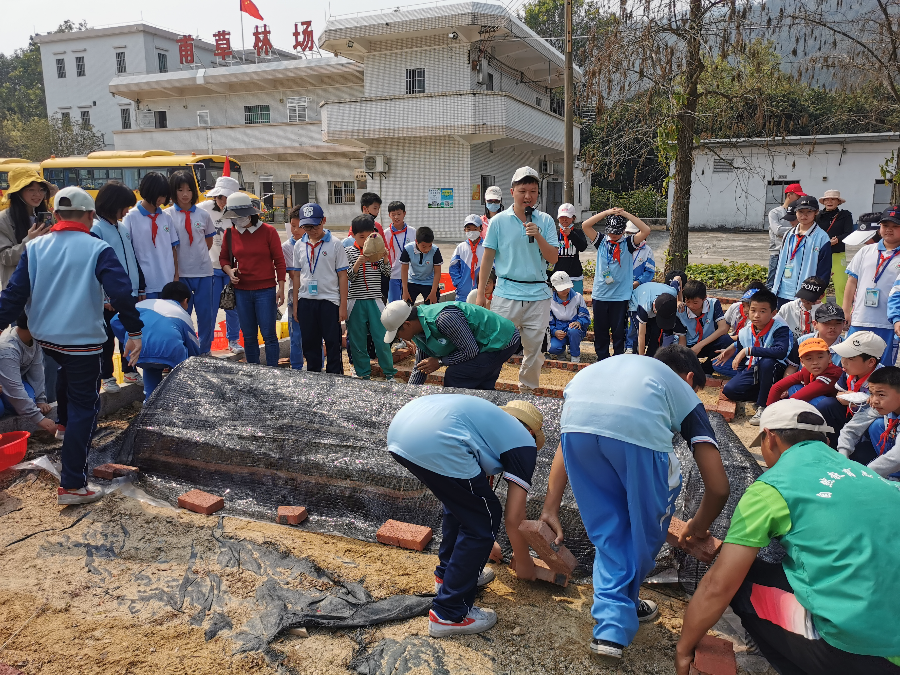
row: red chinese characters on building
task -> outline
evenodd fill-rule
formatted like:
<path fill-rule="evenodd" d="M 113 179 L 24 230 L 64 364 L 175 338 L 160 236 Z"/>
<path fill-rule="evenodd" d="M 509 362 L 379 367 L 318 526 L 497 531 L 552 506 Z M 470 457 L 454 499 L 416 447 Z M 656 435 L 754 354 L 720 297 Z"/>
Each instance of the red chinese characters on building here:
<path fill-rule="evenodd" d="M 315 46 L 313 38 L 313 32 L 311 28 L 311 21 L 303 21 L 299 23 L 295 23 L 295 30 L 293 34 L 295 38 L 294 49 L 298 49 L 303 52 L 312 51 Z M 300 31 L 299 26 L 303 26 L 302 32 Z"/>
<path fill-rule="evenodd" d="M 222 30 L 214 33 L 215 47 L 214 56 L 224 59 L 225 58 L 233 55 L 233 53 L 230 42 L 230 32 Z"/>
<path fill-rule="evenodd" d="M 268 56 L 274 48 L 269 37 L 271 32 L 265 23 L 260 31 L 258 24 L 255 28 L 253 33 L 254 37 L 254 44 L 253 46 L 258 56 Z"/>
<path fill-rule="evenodd" d="M 182 35 L 176 40 L 178 47 L 180 64 L 194 64 L 194 48 L 193 44 L 194 38 L 190 35 Z"/>

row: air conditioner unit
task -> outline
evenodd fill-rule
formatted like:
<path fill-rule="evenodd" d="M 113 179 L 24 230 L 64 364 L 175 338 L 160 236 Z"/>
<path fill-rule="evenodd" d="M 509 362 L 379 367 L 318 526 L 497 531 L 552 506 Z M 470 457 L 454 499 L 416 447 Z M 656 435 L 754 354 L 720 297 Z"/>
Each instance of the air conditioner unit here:
<path fill-rule="evenodd" d="M 539 172 L 543 175 L 554 175 L 554 163 L 550 161 L 545 161 L 541 160 L 539 166 Z"/>
<path fill-rule="evenodd" d="M 384 155 L 366 155 L 364 158 L 364 168 L 367 173 L 385 173 L 390 169 Z"/>
<path fill-rule="evenodd" d="M 207 109 L 207 111 L 198 111 L 197 113 L 198 127 L 210 127 L 210 113 Z"/>

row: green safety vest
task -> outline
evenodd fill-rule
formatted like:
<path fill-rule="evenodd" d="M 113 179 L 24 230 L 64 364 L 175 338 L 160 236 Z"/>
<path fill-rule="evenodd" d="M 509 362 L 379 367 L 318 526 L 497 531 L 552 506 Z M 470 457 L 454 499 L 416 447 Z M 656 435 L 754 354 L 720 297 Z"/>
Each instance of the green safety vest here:
<path fill-rule="evenodd" d="M 780 539 L 788 554 L 781 564 L 799 603 L 812 614 L 815 627 L 825 641 L 837 648 L 854 654 L 893 657 L 900 655 L 900 631 L 898 627 L 900 592 L 900 575 L 897 570 L 900 557 L 900 484 L 887 481 L 862 465 L 851 461 L 820 441 L 804 441 L 793 446 L 783 454 L 774 466 L 756 479 L 775 488 L 783 497 L 790 511 L 791 529 Z"/>
<path fill-rule="evenodd" d="M 477 305 L 461 302 L 446 302 L 429 305 L 419 305 L 418 310 L 418 317 L 425 333 L 415 336 L 416 345 L 427 355 L 440 358 L 449 355 L 457 349 L 454 343 L 440 333 L 436 325 L 437 314 L 448 306 L 455 306 L 463 311 L 481 352 L 499 351 L 507 347 L 516 329 L 513 323 L 491 311 Z"/>

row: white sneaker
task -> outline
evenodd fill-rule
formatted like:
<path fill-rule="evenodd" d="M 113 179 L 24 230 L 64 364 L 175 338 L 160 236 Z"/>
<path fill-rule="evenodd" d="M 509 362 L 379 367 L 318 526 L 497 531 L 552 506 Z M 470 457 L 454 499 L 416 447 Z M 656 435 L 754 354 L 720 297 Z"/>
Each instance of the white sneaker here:
<path fill-rule="evenodd" d="M 429 613 L 429 636 L 434 637 L 442 637 L 460 634 L 476 634 L 486 631 L 495 625 L 497 621 L 497 613 L 492 610 L 473 606 L 461 622 L 450 622 L 442 619 L 431 609 Z"/>
<path fill-rule="evenodd" d="M 124 373 L 124 382 L 132 384 L 137 384 L 143 386 L 143 379 L 141 373 L 134 371 L 136 372 Z"/>
<path fill-rule="evenodd" d="M 570 358 L 570 362 L 573 363 L 580 363 L 581 359 L 580 360 L 580 356 L 574 356 Z"/>
<path fill-rule="evenodd" d="M 631 347 L 627 348 L 624 351 L 625 354 L 633 354 L 634 352 L 633 348 L 629 348 Z"/>
<path fill-rule="evenodd" d="M 101 384 L 102 391 L 109 393 L 119 392 L 121 388 L 114 377 L 110 378 L 102 379 Z"/>
<path fill-rule="evenodd" d="M 749 419 L 749 424 L 755 426 L 759 426 L 762 414 L 765 409 L 765 406 L 759 406 L 756 411 L 754 415 Z"/>
<path fill-rule="evenodd" d="M 481 587 L 485 586 L 495 579 L 496 573 L 491 567 L 485 567 L 479 575 L 476 586 Z M 443 583 L 443 579 L 435 577 L 435 593 L 437 594 L 440 588 Z"/>
<path fill-rule="evenodd" d="M 244 348 L 240 344 L 238 340 L 233 340 L 228 342 L 229 348 L 230 351 L 235 354 L 239 354 L 244 353 Z"/>
<path fill-rule="evenodd" d="M 100 488 L 89 483 L 85 487 L 75 490 L 58 487 L 58 505 L 70 505 L 91 503 L 100 500 L 104 495 L 104 491 Z"/>
<path fill-rule="evenodd" d="M 597 655 L 614 658 L 621 659 L 623 655 L 623 646 L 613 642 L 594 638 L 589 646 L 591 652 Z"/>

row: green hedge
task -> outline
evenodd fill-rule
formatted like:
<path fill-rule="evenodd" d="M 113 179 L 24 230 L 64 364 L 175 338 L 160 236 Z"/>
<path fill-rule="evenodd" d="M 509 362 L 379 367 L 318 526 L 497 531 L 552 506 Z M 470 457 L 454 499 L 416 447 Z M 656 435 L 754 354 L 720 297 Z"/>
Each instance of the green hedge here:
<path fill-rule="evenodd" d="M 756 281 L 765 282 L 767 278 L 767 267 L 760 265 L 745 263 L 728 262 L 717 264 L 689 264 L 686 271 L 689 279 L 701 281 L 710 289 L 729 290 L 742 290 L 751 282 Z"/>
<path fill-rule="evenodd" d="M 605 189 L 596 187 L 591 189 L 591 210 L 598 212 L 614 207 L 621 207 L 630 213 L 642 218 L 662 218 L 667 216 L 667 200 L 665 196 L 661 195 L 652 188 L 647 187 L 628 192 L 618 193 Z"/>

